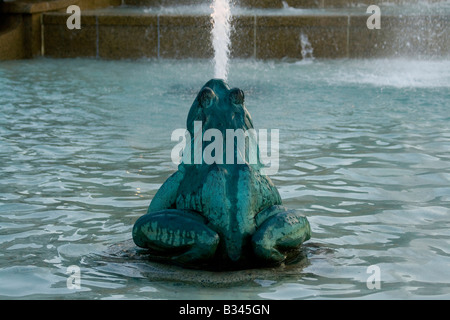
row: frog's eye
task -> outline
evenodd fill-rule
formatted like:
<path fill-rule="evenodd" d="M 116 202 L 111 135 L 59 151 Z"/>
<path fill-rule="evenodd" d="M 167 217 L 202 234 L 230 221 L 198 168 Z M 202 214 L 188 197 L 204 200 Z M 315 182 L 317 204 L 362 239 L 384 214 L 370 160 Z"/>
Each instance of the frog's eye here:
<path fill-rule="evenodd" d="M 232 88 L 229 95 L 230 97 L 231 103 L 241 105 L 244 103 L 244 99 L 245 99 L 244 93 L 241 89 L 235 88 L 233 90 Z"/>
<path fill-rule="evenodd" d="M 216 97 L 216 96 L 213 90 L 207 87 L 203 89 L 202 89 L 197 98 L 200 106 L 203 108 L 207 108 L 211 106 Z"/>

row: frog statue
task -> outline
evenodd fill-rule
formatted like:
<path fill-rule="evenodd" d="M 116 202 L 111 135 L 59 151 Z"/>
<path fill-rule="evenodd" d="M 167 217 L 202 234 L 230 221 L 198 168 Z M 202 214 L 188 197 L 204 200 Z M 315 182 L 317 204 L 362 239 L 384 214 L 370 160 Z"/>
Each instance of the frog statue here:
<path fill-rule="evenodd" d="M 295 209 L 288 209 L 283 206 L 280 195 L 273 183 L 263 172 L 263 166 L 257 148 L 257 161 L 249 162 L 247 157 L 243 157 L 239 148 L 223 148 L 224 152 L 220 156 L 217 147 L 214 163 L 191 161 L 194 156 L 189 148 L 197 143 L 195 137 L 211 128 L 225 136 L 228 129 L 248 131 L 254 128 L 251 118 L 244 104 L 244 92 L 238 88 L 231 89 L 225 81 L 213 78 L 204 85 L 192 105 L 187 118 L 187 131 L 194 142 L 183 149 L 183 157 L 177 171 L 166 180 L 152 200 L 147 212 L 135 222 L 132 232 L 133 239 L 136 245 L 147 249 L 151 259 L 170 262 L 190 268 L 199 268 L 214 265 L 221 269 L 266 265 L 280 265 L 291 252 L 299 252 L 300 245 L 310 238 L 311 230 L 307 219 Z M 208 148 L 207 139 L 203 138 L 201 150 Z M 230 162 L 230 153 L 241 161 Z"/>

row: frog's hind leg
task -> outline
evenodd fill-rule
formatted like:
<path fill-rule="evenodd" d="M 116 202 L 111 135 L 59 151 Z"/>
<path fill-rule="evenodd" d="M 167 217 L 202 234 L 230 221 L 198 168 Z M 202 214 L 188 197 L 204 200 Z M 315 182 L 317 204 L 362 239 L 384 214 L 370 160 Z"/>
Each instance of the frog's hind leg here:
<path fill-rule="evenodd" d="M 138 219 L 134 225 L 132 235 L 136 245 L 143 248 L 149 249 L 151 256 L 158 260 L 166 260 L 183 265 L 194 265 L 199 262 L 203 262 L 211 259 L 214 255 L 219 242 L 219 238 L 218 234 L 206 226 L 204 219 L 196 213 L 191 211 L 171 209 L 167 209 L 146 214 Z"/>
<path fill-rule="evenodd" d="M 286 256 L 283 252 L 297 248 L 305 241 L 311 238 L 311 231 L 309 223 L 305 216 L 294 210 L 289 210 L 282 206 L 277 206 L 270 207 L 259 213 L 256 217 L 257 229 L 255 233 L 252 237 L 252 243 L 255 254 L 260 258 L 270 263 L 279 263 L 285 260 Z"/>

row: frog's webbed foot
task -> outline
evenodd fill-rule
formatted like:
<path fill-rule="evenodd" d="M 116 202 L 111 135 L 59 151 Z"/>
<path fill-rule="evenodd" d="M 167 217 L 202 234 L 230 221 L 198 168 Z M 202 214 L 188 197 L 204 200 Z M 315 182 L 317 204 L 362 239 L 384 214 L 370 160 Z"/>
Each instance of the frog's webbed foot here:
<path fill-rule="evenodd" d="M 271 263 L 280 263 L 286 259 L 286 255 L 281 252 L 297 248 L 305 241 L 311 238 L 311 231 L 309 223 L 305 216 L 294 210 L 289 210 L 282 206 L 277 205 L 268 208 L 259 213 L 256 217 L 257 230 L 252 238 L 252 243 L 255 254 L 260 258 Z"/>
<path fill-rule="evenodd" d="M 133 228 L 133 239 L 136 245 L 150 250 L 151 256 L 158 260 L 172 261 L 177 264 L 186 265 L 192 265 L 209 260 L 214 256 L 219 240 L 219 235 L 214 231 L 207 227 L 203 218 L 195 212 L 183 210 L 172 209 L 168 209 L 149 213 L 139 218 L 136 222 Z"/>

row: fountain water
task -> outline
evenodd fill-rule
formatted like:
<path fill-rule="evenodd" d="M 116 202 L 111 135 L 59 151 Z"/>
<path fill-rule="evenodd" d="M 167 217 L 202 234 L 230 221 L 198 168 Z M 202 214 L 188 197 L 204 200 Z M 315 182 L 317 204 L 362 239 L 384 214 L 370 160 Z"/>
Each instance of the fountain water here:
<path fill-rule="evenodd" d="M 303 61 L 307 61 L 309 62 L 313 60 L 314 60 L 313 51 L 314 51 L 312 46 L 307 35 L 302 32 L 300 35 L 301 51 Z"/>
<path fill-rule="evenodd" d="M 214 11 L 211 15 L 213 25 L 212 34 L 212 42 L 214 50 L 214 77 L 222 79 L 226 81 L 228 74 L 228 65 L 230 46 L 230 32 L 231 28 L 230 23 L 231 18 L 230 1 L 228 0 L 213 0 L 211 7 Z"/>

